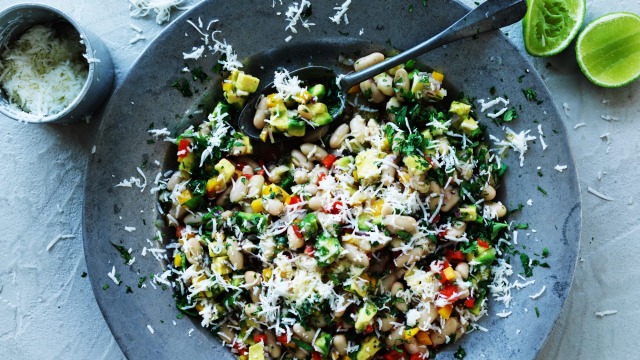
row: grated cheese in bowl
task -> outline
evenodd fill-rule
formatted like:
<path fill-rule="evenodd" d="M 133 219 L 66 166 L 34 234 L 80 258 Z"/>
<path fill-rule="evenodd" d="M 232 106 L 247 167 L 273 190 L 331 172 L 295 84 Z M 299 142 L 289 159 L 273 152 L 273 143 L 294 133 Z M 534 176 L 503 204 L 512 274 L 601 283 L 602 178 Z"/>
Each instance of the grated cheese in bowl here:
<path fill-rule="evenodd" d="M 8 99 L 10 104 L 17 107 L 21 110 L 36 116 L 46 116 L 53 115 L 63 110 L 72 103 L 81 91 L 87 79 L 88 63 L 82 56 L 83 50 L 79 35 L 73 28 L 65 24 L 35 25 L 27 30 L 8 46 L 0 56 L 0 83 L 3 93 Z"/>

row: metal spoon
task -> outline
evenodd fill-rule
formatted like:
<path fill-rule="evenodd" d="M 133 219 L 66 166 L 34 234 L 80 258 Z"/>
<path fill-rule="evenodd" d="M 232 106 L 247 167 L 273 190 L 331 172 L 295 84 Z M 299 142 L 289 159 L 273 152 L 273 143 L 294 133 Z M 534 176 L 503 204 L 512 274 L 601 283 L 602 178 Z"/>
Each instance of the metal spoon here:
<path fill-rule="evenodd" d="M 290 73 L 306 83 L 317 83 L 326 84 L 337 83 L 341 91 L 339 95 L 341 106 L 339 110 L 332 113 L 334 120 L 343 112 L 346 101 L 346 92 L 352 87 L 383 72 L 417 57 L 429 51 L 458 40 L 501 28 L 521 20 L 524 16 L 527 9 L 526 0 L 490 0 L 475 8 L 453 24 L 435 36 L 412 48 L 363 70 L 345 75 L 339 76 L 331 69 L 320 66 L 312 66 L 299 69 Z M 243 109 L 238 120 L 238 124 L 241 130 L 251 138 L 258 139 L 261 131 L 253 125 L 253 120 L 256 110 L 256 103 L 262 96 L 256 95 Z M 266 95 L 276 92 L 272 82 L 262 90 L 261 95 Z M 282 136 L 274 136 L 273 142 L 285 141 L 288 137 Z"/>

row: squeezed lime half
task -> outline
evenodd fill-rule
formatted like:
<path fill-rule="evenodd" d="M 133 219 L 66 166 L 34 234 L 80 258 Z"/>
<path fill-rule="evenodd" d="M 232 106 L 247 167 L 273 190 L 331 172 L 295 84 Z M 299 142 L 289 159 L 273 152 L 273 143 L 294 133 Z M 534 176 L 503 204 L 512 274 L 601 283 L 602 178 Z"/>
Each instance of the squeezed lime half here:
<path fill-rule="evenodd" d="M 523 26 L 524 42 L 526 51 L 533 56 L 545 57 L 557 54 L 569 46 L 569 45 L 578 32 L 583 22 L 586 9 L 586 0 L 527 0 L 528 10 L 522 22 Z"/>
<path fill-rule="evenodd" d="M 634 81 L 640 77 L 640 16 L 631 13 L 619 12 L 605 15 L 591 22 L 578 37 L 576 45 L 576 57 L 579 65 L 585 75 L 595 84 L 605 87 L 619 87 Z"/>

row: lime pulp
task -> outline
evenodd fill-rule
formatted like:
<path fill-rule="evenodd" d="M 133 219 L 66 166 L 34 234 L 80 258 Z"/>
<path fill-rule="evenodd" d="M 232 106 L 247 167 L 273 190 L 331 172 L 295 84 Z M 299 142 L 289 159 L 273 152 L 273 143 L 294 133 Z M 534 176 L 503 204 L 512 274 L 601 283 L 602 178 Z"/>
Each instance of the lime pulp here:
<path fill-rule="evenodd" d="M 530 55 L 544 57 L 554 55 L 567 48 L 573 39 L 577 34 L 582 24 L 586 10 L 586 5 L 585 0 L 527 0 L 528 8 L 527 13 L 523 21 L 523 29 L 525 49 Z"/>

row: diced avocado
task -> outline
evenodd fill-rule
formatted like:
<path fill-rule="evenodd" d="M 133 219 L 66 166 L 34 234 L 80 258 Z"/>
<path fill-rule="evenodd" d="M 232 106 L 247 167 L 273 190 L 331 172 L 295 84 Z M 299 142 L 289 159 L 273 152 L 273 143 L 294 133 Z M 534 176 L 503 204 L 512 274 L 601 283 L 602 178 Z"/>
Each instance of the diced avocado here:
<path fill-rule="evenodd" d="M 475 260 L 479 262 L 483 265 L 490 265 L 495 260 L 496 256 L 496 252 L 494 248 L 490 248 L 485 251 L 475 258 Z"/>
<path fill-rule="evenodd" d="M 340 158 L 334 162 L 334 168 L 348 169 L 349 165 L 353 163 L 355 161 L 354 160 L 353 156 L 345 156 Z"/>
<path fill-rule="evenodd" d="M 191 174 L 191 170 L 195 164 L 195 157 L 194 153 L 190 152 L 185 156 L 181 159 L 179 166 L 179 171 L 184 171 Z"/>
<path fill-rule="evenodd" d="M 356 331 L 364 331 L 368 325 L 369 325 L 376 314 L 378 310 L 376 305 L 370 301 L 366 301 L 360 308 L 357 313 L 355 324 Z"/>
<path fill-rule="evenodd" d="M 314 347 L 325 357 L 329 355 L 329 352 L 331 347 L 332 341 L 332 337 L 329 333 L 321 332 L 316 339 L 314 343 Z"/>
<path fill-rule="evenodd" d="M 356 168 L 358 179 L 364 182 L 369 184 L 377 182 L 380 178 L 381 174 L 379 167 L 381 164 L 381 160 L 385 155 L 385 154 L 375 149 L 368 149 L 359 153 L 358 154 L 355 159 Z"/>
<path fill-rule="evenodd" d="M 421 133 L 424 139 L 428 140 L 432 140 L 433 138 L 431 133 L 429 129 L 426 129 L 421 132 Z"/>
<path fill-rule="evenodd" d="M 471 105 L 464 103 L 456 101 L 452 101 L 449 111 L 451 113 L 457 114 L 463 120 L 468 118 L 471 109 Z"/>
<path fill-rule="evenodd" d="M 240 71 L 237 77 L 235 85 L 238 90 L 244 91 L 248 93 L 252 93 L 256 91 L 259 85 L 260 81 L 259 79 L 250 75 L 246 74 L 242 71 Z"/>
<path fill-rule="evenodd" d="M 374 357 L 374 356 L 381 348 L 381 344 L 379 339 L 376 336 L 372 335 L 366 338 L 361 345 L 356 355 L 356 360 L 368 360 Z"/>
<path fill-rule="evenodd" d="M 226 104 L 222 102 L 218 102 L 214 109 L 213 108 L 212 115 L 213 113 L 214 117 L 218 117 L 224 114 L 228 114 L 229 112 L 229 106 Z"/>
<path fill-rule="evenodd" d="M 322 84 L 317 84 L 308 89 L 308 91 L 318 100 L 322 100 L 326 93 L 326 89 L 324 85 Z"/>
<path fill-rule="evenodd" d="M 261 341 L 249 347 L 249 355 L 248 360 L 265 360 L 264 351 L 264 345 Z"/>
<path fill-rule="evenodd" d="M 287 110 L 284 103 L 279 103 L 271 109 L 270 125 L 280 132 L 286 132 L 288 128 L 289 122 L 289 118 L 287 115 Z"/>
<path fill-rule="evenodd" d="M 334 262 L 339 256 L 342 251 L 339 239 L 330 235 L 329 233 L 325 232 L 316 238 L 315 250 L 314 255 L 317 261 L 320 266 L 327 266 Z"/>
<path fill-rule="evenodd" d="M 460 124 L 459 128 L 469 135 L 479 128 L 477 121 L 472 118 L 468 118 L 464 119 Z"/>
<path fill-rule="evenodd" d="M 308 240 L 317 234 L 318 228 L 317 217 L 315 213 L 309 213 L 301 220 L 300 225 L 300 230 L 306 240 Z"/>
<path fill-rule="evenodd" d="M 412 72 L 414 75 L 412 81 L 411 91 L 416 99 L 420 99 L 426 97 L 427 87 L 429 84 L 429 78 L 427 73 L 420 72 L 416 73 Z"/>
<path fill-rule="evenodd" d="M 358 217 L 358 229 L 362 231 L 370 231 L 373 229 L 373 225 L 372 220 L 373 216 L 364 214 Z"/>
<path fill-rule="evenodd" d="M 235 171 L 235 167 L 234 166 L 229 160 L 225 159 L 221 159 L 214 167 L 215 170 L 219 172 L 223 177 L 224 181 L 226 182 L 230 181 Z"/>
<path fill-rule="evenodd" d="M 477 218 L 477 206 L 474 204 L 470 205 L 468 205 L 459 209 L 461 214 L 463 217 L 462 221 L 475 221 Z"/>
<path fill-rule="evenodd" d="M 232 270 L 228 264 L 230 259 L 226 256 L 220 256 L 211 259 L 211 270 L 215 273 L 221 275 L 231 274 Z"/>
<path fill-rule="evenodd" d="M 321 126 L 325 125 L 329 123 L 333 120 L 331 116 L 328 112 L 327 106 L 323 103 L 316 103 L 308 105 L 308 107 L 310 112 L 313 116 L 311 120 L 315 125 Z"/>
<path fill-rule="evenodd" d="M 289 118 L 288 120 L 287 131 L 286 131 L 290 136 L 297 137 L 301 137 L 305 135 L 306 129 L 306 123 L 303 121 Z"/>
<path fill-rule="evenodd" d="M 430 168 L 430 164 L 423 158 L 419 156 L 415 155 L 411 155 L 403 157 L 403 162 L 407 168 L 410 175 L 415 176 L 420 176 L 425 174 Z"/>
<path fill-rule="evenodd" d="M 264 232 L 268 224 L 268 219 L 266 215 L 262 214 L 251 214 L 244 212 L 238 212 L 234 218 L 235 222 L 240 228 L 243 233 L 260 233 Z"/>
<path fill-rule="evenodd" d="M 484 299 L 484 295 L 479 295 L 475 300 L 474 307 L 471 309 L 469 310 L 475 315 L 479 315 L 481 311 L 482 307 L 482 304 Z"/>

